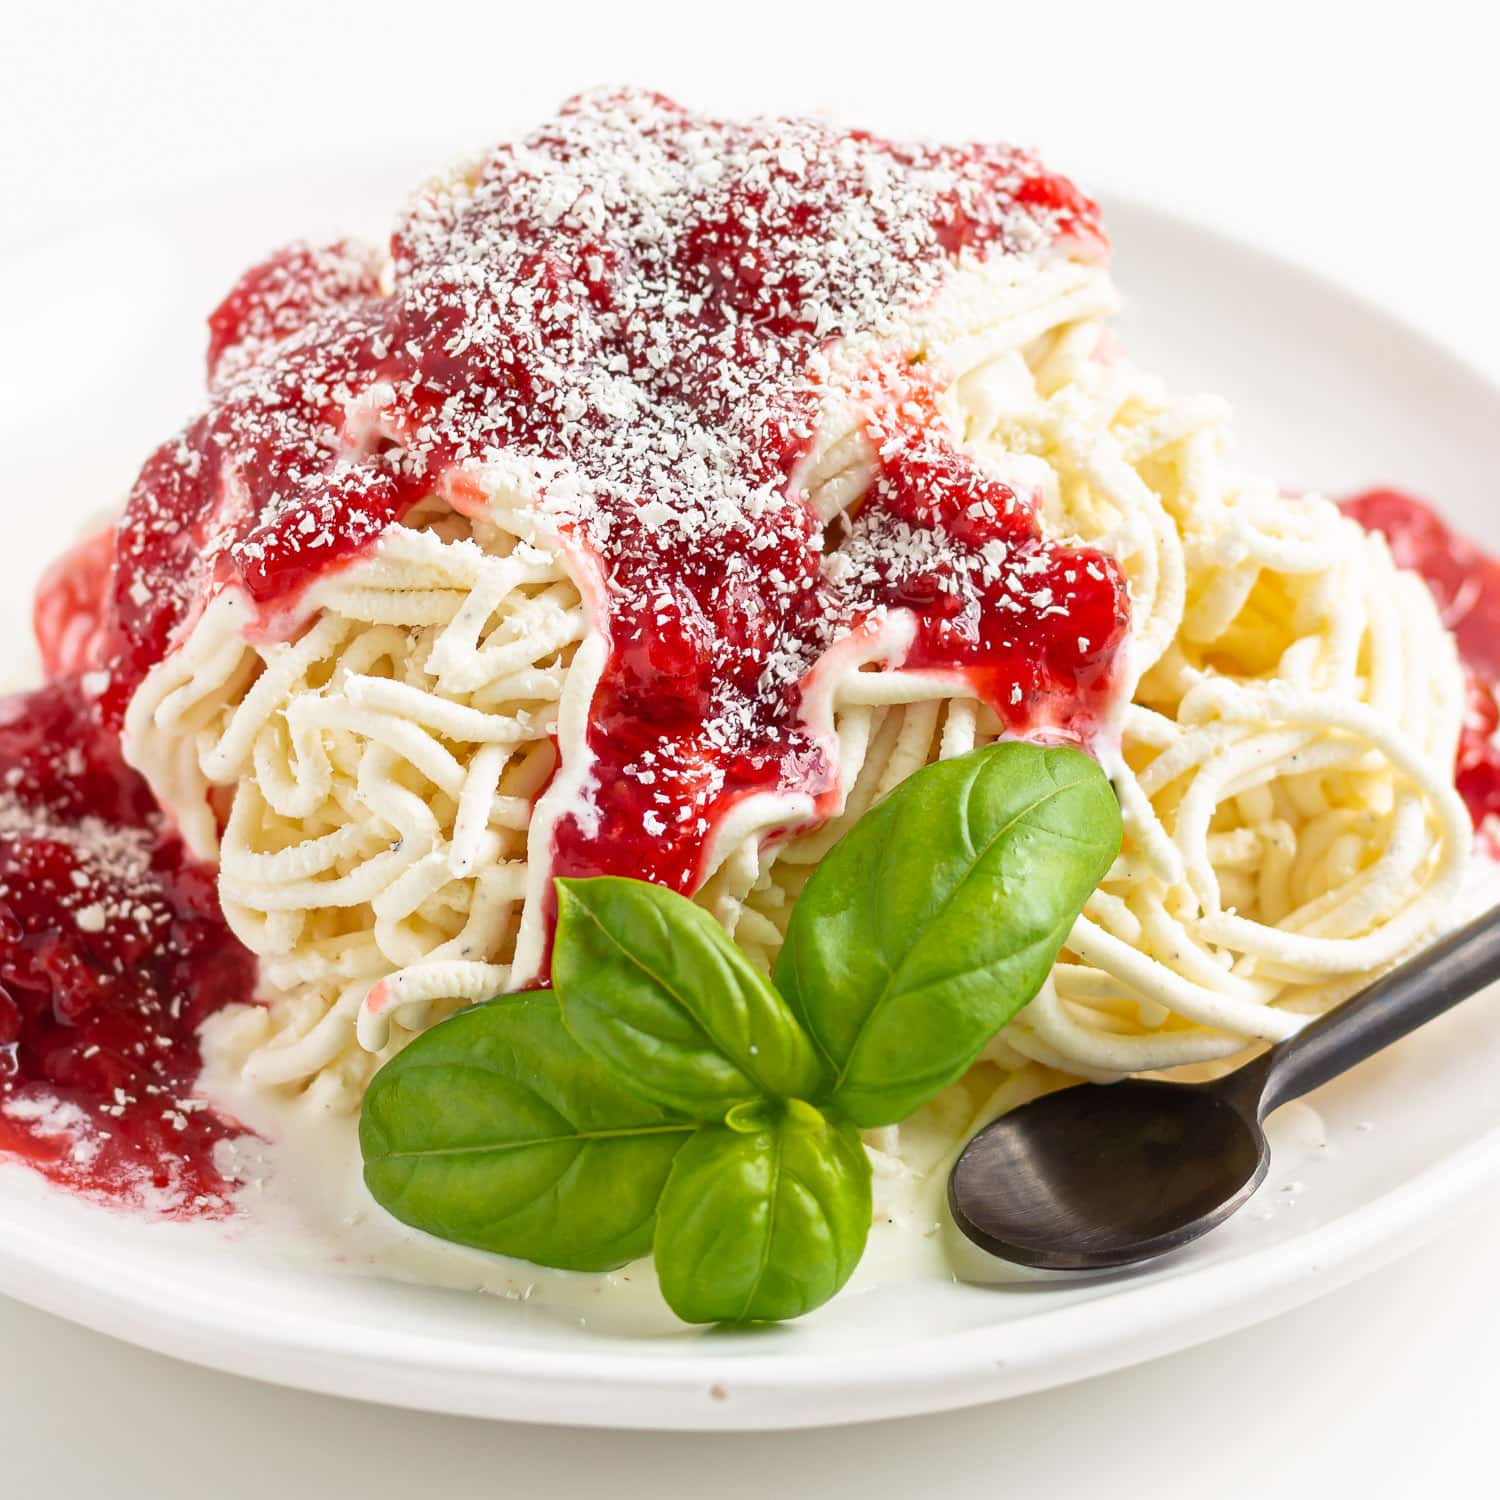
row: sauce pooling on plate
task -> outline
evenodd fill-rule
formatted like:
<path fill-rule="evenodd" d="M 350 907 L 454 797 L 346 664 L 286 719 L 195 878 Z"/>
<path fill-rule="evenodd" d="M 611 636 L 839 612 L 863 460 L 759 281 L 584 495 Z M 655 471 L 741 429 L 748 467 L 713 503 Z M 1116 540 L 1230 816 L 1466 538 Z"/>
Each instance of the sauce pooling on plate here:
<path fill-rule="evenodd" d="M 254 960 L 231 936 L 219 909 L 213 871 L 193 860 L 158 811 L 145 782 L 122 762 L 117 737 L 100 730 L 96 706 L 77 677 L 61 677 L 39 690 L 0 701 L 0 1104 L 0 1148 L 22 1155 L 53 1180 L 177 1212 L 225 1207 L 227 1186 L 214 1164 L 213 1147 L 235 1130 L 191 1096 L 200 1063 L 195 1029 L 216 1008 L 253 996 Z"/>

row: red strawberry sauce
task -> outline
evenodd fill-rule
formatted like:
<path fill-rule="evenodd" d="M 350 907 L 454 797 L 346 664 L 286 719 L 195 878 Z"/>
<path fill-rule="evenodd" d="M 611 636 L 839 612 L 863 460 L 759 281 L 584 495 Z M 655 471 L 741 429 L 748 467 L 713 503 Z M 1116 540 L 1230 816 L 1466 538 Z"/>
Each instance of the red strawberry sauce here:
<path fill-rule="evenodd" d="M 0 708 L 0 1147 L 82 1189 L 186 1212 L 225 1201 L 212 1148 L 235 1128 L 192 1100 L 200 1021 L 254 991 L 255 964 L 223 925 L 211 869 L 193 859 L 120 751 L 119 728 L 132 693 L 224 589 L 244 595 L 264 636 L 283 636 L 306 618 L 308 585 L 359 558 L 418 501 L 434 492 L 473 512 L 506 485 L 539 511 L 588 583 L 608 654 L 587 724 L 593 771 L 585 805 L 555 827 L 556 873 L 623 872 L 691 890 L 711 831 L 746 796 L 766 792 L 835 798 L 838 770 L 801 710 L 808 673 L 840 641 L 901 613 L 909 646 L 884 665 L 950 673 L 1015 731 L 1087 746 L 1110 707 L 1130 614 L 1123 578 L 1110 559 L 1043 538 L 1031 494 L 1019 494 L 977 464 L 934 414 L 935 373 L 908 360 L 911 317 L 959 266 L 1005 256 L 1019 267 L 1106 255 L 1095 205 L 1025 152 L 1006 147 L 913 147 L 798 120 L 717 121 L 640 92 L 578 99 L 525 139 L 498 147 L 462 178 L 425 189 L 397 227 L 387 256 L 346 243 L 288 248 L 249 271 L 211 317 L 207 400 L 196 417 L 146 459 L 115 530 L 80 547 L 47 577 L 35 615 L 50 684 Z M 804 479 L 821 403 L 843 390 L 870 441 L 875 475 L 857 508 L 825 527 Z M 851 374 L 829 351 L 856 334 L 874 335 L 888 365 Z"/>
<path fill-rule="evenodd" d="M 1500 814 L 1500 748 L 1496 736 L 1500 717 L 1500 562 L 1448 526 L 1428 503 L 1400 491 L 1377 488 L 1345 501 L 1342 507 L 1365 528 L 1385 535 L 1397 564 L 1420 574 L 1433 594 L 1445 625 L 1453 632 L 1468 676 L 1468 701 L 1454 781 L 1470 810 L 1476 829 L 1483 829 L 1491 815 Z"/>

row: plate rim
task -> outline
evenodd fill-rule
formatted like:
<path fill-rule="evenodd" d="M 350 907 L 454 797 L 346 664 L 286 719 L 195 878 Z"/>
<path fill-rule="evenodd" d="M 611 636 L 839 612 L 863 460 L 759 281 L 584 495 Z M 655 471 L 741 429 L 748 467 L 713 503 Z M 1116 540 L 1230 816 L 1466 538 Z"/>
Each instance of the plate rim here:
<path fill-rule="evenodd" d="M 1160 1316 L 1162 1282 L 1146 1282 L 1030 1320 L 1027 1337 L 1008 1347 L 1017 1323 L 995 1323 L 903 1343 L 878 1357 L 815 1353 L 731 1359 L 696 1353 L 662 1359 L 631 1352 L 580 1354 L 441 1339 L 257 1307 L 254 1319 L 226 1317 L 223 1298 L 182 1287 L 157 1268 L 112 1262 L 103 1253 L 35 1231 L 23 1231 L 33 1250 L 0 1238 L 0 1292 L 94 1330 L 201 1366 L 289 1387 L 380 1404 L 481 1418 L 600 1428 L 678 1430 L 783 1430 L 846 1424 L 962 1408 L 1063 1385 L 1141 1363 L 1274 1317 L 1372 1272 L 1436 1235 L 1475 1190 L 1500 1180 L 1500 1126 L 1456 1154 L 1306 1234 L 1231 1259 L 1183 1269 L 1172 1277 L 1168 1316 Z M 351 1361 L 358 1363 L 363 1388 L 351 1392 L 346 1374 Z M 584 1409 L 560 1413 L 560 1391 Z M 607 1393 L 613 1407 L 596 1409 Z"/>
<path fill-rule="evenodd" d="M 1178 1270 L 1163 1315 L 1162 1282 L 1153 1280 L 1018 1323 L 997 1322 L 904 1342 L 870 1353 L 773 1353 L 748 1359 L 693 1352 L 665 1359 L 636 1352 L 556 1351 L 496 1342 L 470 1344 L 271 1308 L 238 1314 L 223 1297 L 173 1284 L 164 1271 L 135 1262 L 122 1265 L 74 1238 L 7 1224 L 0 1234 L 0 1294 L 170 1357 L 279 1385 L 387 1405 L 476 1417 L 575 1426 L 671 1430 L 759 1430 L 806 1428 L 957 1409 L 1077 1381 L 1152 1359 L 1273 1317 L 1373 1271 L 1436 1235 L 1483 1187 L 1500 1182 L 1500 1123 L 1399 1185 L 1302 1234 L 1224 1260 Z M 1246 255 L 1356 314 L 1398 331 L 1500 407 L 1500 377 L 1410 317 L 1253 234 L 1219 228 L 1177 205 L 1132 190 L 1103 172 L 1094 174 L 1094 190 L 1105 205 L 1193 236 L 1211 253 Z M 78 235 L 76 225 L 1 252 L 33 254 Z M 349 1362 L 359 1363 L 360 1389 L 350 1389 Z M 561 1410 L 564 1391 L 576 1410 Z"/>

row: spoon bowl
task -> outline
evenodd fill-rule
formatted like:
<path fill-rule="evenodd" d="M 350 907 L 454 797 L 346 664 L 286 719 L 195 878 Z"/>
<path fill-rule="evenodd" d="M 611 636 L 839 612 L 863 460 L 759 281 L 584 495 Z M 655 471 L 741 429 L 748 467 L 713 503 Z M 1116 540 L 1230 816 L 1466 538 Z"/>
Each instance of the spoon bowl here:
<path fill-rule="evenodd" d="M 1167 1082 L 1134 1080 L 1107 1087 L 1084 1086 L 1047 1095 L 997 1120 L 967 1144 L 950 1177 L 950 1207 L 962 1233 L 989 1252 L 1022 1265 L 1053 1270 L 1107 1269 L 1165 1254 L 1209 1231 L 1240 1206 L 1264 1179 L 1270 1151 L 1259 1122 L 1218 1091 Z"/>
<path fill-rule="evenodd" d="M 1141 1079 L 1106 1085 L 1083 1084 L 1044 1096 L 984 1127 L 960 1153 L 949 1179 L 948 1202 L 957 1227 L 981 1249 L 1023 1265 L 1054 1270 L 1095 1270 L 1136 1264 L 1175 1250 L 1215 1228 L 1246 1202 L 1267 1174 L 1270 1150 L 1260 1123 L 1272 1110 L 1331 1079 L 1500 978 L 1500 913 L 1499 906 L 1422 951 L 1334 1010 L 1228 1075 L 1205 1085 Z"/>

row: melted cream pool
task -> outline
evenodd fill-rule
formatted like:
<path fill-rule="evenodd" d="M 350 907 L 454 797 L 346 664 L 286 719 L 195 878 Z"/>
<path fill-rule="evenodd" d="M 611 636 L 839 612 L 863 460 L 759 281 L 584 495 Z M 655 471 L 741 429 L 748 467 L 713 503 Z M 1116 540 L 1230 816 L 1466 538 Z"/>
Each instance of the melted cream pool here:
<path fill-rule="evenodd" d="M 550 1270 L 440 1241 L 394 1220 L 375 1203 L 363 1186 L 355 1120 L 347 1115 L 315 1114 L 300 1104 L 271 1097 L 230 1077 L 209 1072 L 200 1083 L 205 1094 L 262 1138 L 248 1136 L 222 1146 L 224 1168 L 242 1183 L 243 1211 L 231 1230 L 237 1242 L 284 1260 L 339 1266 L 350 1274 L 380 1277 L 525 1302 L 537 1312 L 605 1334 L 652 1338 L 681 1328 L 661 1298 L 648 1259 L 602 1275 Z M 885 1286 L 933 1279 L 999 1286 L 1053 1280 L 1056 1274 L 1026 1270 L 988 1256 L 954 1230 L 944 1203 L 951 1158 L 978 1123 L 954 1131 L 955 1100 L 944 1095 L 946 1108 L 927 1111 L 902 1128 L 902 1158 L 919 1164 L 915 1171 L 874 1148 L 876 1215 L 866 1253 L 844 1296 Z M 1271 1176 L 1245 1212 L 1262 1220 L 1294 1205 L 1310 1166 L 1329 1155 L 1323 1120 L 1306 1104 L 1284 1106 L 1268 1123 L 1274 1157 Z M 1051 1081 L 1038 1070 L 1023 1070 L 984 1100 L 983 1117 L 992 1117 L 1045 1090 Z"/>

